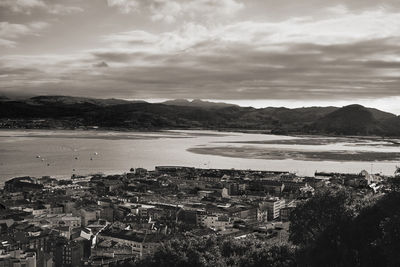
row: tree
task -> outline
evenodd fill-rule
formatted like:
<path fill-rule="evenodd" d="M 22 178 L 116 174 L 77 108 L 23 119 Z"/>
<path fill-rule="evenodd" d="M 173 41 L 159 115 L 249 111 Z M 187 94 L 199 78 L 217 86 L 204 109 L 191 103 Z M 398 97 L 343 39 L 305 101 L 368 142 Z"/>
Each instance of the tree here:
<path fill-rule="evenodd" d="M 400 257 L 399 253 L 400 249 L 400 215 L 397 214 L 390 218 L 386 218 L 381 224 L 383 235 L 381 241 L 382 248 L 384 254 L 387 259 L 388 265 L 390 267 L 400 266 Z"/>
<path fill-rule="evenodd" d="M 173 267 L 183 267 L 188 266 L 192 267 L 223 266 L 225 265 L 219 252 L 215 238 L 186 238 L 182 239 L 174 239 L 161 245 L 157 251 L 151 256 L 137 262 L 137 266 L 141 266 L 154 267 L 158 266 Z"/>
<path fill-rule="evenodd" d="M 388 183 L 391 191 L 394 192 L 392 191 L 396 192 L 400 192 L 400 175 L 395 175 L 397 176 L 388 179 Z"/>
<path fill-rule="evenodd" d="M 237 240 L 233 239 L 219 240 L 213 237 L 208 238 L 199 237 L 195 238 L 174 239 L 162 245 L 154 254 L 142 260 L 136 262 L 134 266 L 157 267 L 155 266 L 172 267 L 188 266 L 192 267 L 201 266 L 232 266 L 243 267 L 248 266 L 253 267 L 257 266 L 274 267 L 290 267 L 295 266 L 295 261 L 294 252 L 286 246 L 275 246 L 271 247 L 265 243 L 254 239 Z"/>
<path fill-rule="evenodd" d="M 291 232 L 292 238 L 297 241 L 299 248 L 296 258 L 296 261 L 299 266 L 358 266 L 362 267 L 377 266 L 388 267 L 400 266 L 400 256 L 397 254 L 400 249 L 400 211 L 398 207 L 400 206 L 400 193 L 396 192 L 392 192 L 369 204 L 364 206 L 357 216 L 351 216 L 356 213 L 349 212 L 348 203 L 352 201 L 341 198 L 347 195 L 337 194 L 325 193 L 312 199 L 300 206 L 298 212 L 302 209 L 310 209 L 307 216 L 315 216 L 306 220 L 297 213 L 292 219 L 296 218 L 300 220 L 304 223 L 303 227 L 298 226 L 299 222 L 293 224 L 295 227 L 290 229 L 298 232 Z M 308 232 L 307 226 L 314 229 L 312 237 Z M 300 238 L 304 238 L 308 242 L 303 242 Z M 337 211 L 333 211 L 336 203 Z M 326 215 L 322 214 L 325 209 Z M 317 199 L 319 204 L 315 204 Z"/>
<path fill-rule="evenodd" d="M 286 246 L 274 246 L 269 248 L 265 246 L 262 246 L 257 248 L 253 248 L 247 251 L 246 255 L 240 259 L 239 264 L 240 267 L 256 267 L 260 266 L 271 267 L 292 267 L 296 266 L 295 259 L 293 251 Z"/>
<path fill-rule="evenodd" d="M 349 220 L 352 216 L 349 206 L 350 196 L 344 191 L 339 191 L 325 190 L 318 193 L 312 198 L 296 207 L 291 214 L 290 217 L 289 240 L 300 247 L 306 247 L 316 242 L 320 235 L 327 229 L 334 228 L 335 225 L 338 225 L 345 221 Z"/>
<path fill-rule="evenodd" d="M 399 206 L 400 206 L 400 192 L 391 192 L 393 193 L 386 194 L 373 205 L 362 210 L 359 216 L 354 219 L 352 229 L 352 245 L 357 252 L 359 262 L 359 266 L 392 266 L 393 256 L 392 249 L 393 248 L 399 245 L 400 240 L 391 239 L 397 237 L 400 226 L 396 226 L 397 218 L 400 214 Z"/>

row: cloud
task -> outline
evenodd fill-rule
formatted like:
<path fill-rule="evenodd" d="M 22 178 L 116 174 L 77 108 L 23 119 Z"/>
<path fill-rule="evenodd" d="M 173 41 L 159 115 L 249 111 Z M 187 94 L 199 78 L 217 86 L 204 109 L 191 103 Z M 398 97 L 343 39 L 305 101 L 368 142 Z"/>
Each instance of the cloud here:
<path fill-rule="evenodd" d="M 335 6 L 322 11 L 323 16 L 299 17 L 275 21 L 241 21 L 228 24 L 203 24 L 199 22 L 183 22 L 174 29 L 159 33 L 155 31 L 135 30 L 116 33 L 102 36 L 100 46 L 72 55 L 42 55 L 34 57 L 20 56 L 9 56 L 0 58 L 0 75 L 4 75 L 0 86 L 1 90 L 17 90 L 41 93 L 88 95 L 102 97 L 147 98 L 266 99 L 276 100 L 293 99 L 300 101 L 367 99 L 376 98 L 391 98 L 399 95 L 400 78 L 400 14 L 384 9 L 354 11 L 346 6 Z M 12 30 L 4 32 L 1 38 L 11 41 L 27 33 L 24 28 L 7 25 Z M 172 17 L 177 18 L 190 17 L 190 12 L 183 15 L 181 9 Z M 181 1 L 174 1 L 183 8 Z M 115 5 L 127 1 L 115 1 Z M 32 30 L 36 27 L 32 25 L 27 28 Z M 201 1 L 192 5 L 203 5 Z M 134 7 L 128 12 L 135 12 Z M 164 21 L 169 19 L 159 18 Z"/>
<path fill-rule="evenodd" d="M 138 11 L 140 6 L 140 2 L 136 0 L 107 0 L 108 6 L 112 7 L 116 7 L 123 13 L 127 14 L 133 11 Z"/>
<path fill-rule="evenodd" d="M 393 37 L 400 37 L 400 13 L 388 12 L 382 9 L 354 13 L 348 12 L 340 16 L 328 16 L 323 18 L 301 17 L 275 22 L 266 22 L 244 21 L 223 25 L 208 27 L 198 23 L 183 23 L 177 30 L 156 34 L 139 30 L 108 35 L 103 37 L 104 41 L 114 48 L 146 52 L 154 52 L 161 51 L 178 52 L 188 49 L 194 49 L 198 52 L 205 51 L 215 44 L 230 43 L 247 43 L 252 45 L 253 49 L 276 50 L 283 50 L 281 44 L 291 43 L 293 44 L 310 43 L 323 45 L 340 44 Z"/>
<path fill-rule="evenodd" d="M 46 9 L 48 13 L 52 14 L 61 15 L 65 15 L 78 13 L 83 12 L 83 9 L 79 7 L 71 6 L 66 6 L 58 4 L 54 4 L 56 5 L 48 5 Z"/>
<path fill-rule="evenodd" d="M 103 61 L 98 63 L 93 64 L 93 67 L 98 68 L 110 67 L 109 66 L 105 61 Z"/>
<path fill-rule="evenodd" d="M 18 86 L 19 90 L 61 94 L 65 92 L 75 95 L 93 95 L 105 97 L 144 98 L 184 98 L 241 99 L 286 99 L 291 98 L 299 100 L 337 99 L 346 100 L 357 98 L 379 98 L 395 96 L 399 94 L 400 76 L 392 72 L 399 70 L 395 61 L 378 61 L 373 58 L 383 54 L 399 53 L 398 39 L 381 39 L 347 44 L 320 45 L 307 43 L 299 44 L 284 44 L 284 50 L 257 50 L 249 44 L 229 43 L 217 43 L 207 49 L 207 53 L 189 49 L 177 54 L 166 51 L 157 54 L 146 52 L 105 50 L 101 53 L 98 51 L 88 54 L 60 57 L 2 57 L 0 61 L 8 63 L 0 68 L 0 73 L 9 75 L 2 81 L 2 89 Z M 94 68 L 107 60 L 113 60 L 113 68 Z"/>
<path fill-rule="evenodd" d="M 151 0 L 147 1 L 133 0 L 108 0 L 108 5 L 111 7 L 117 7 L 121 12 L 126 14 L 134 12 L 150 12 L 150 18 L 154 21 L 161 21 L 169 23 L 175 22 L 178 18 L 189 19 L 215 19 L 223 17 L 230 17 L 236 14 L 236 13 L 245 6 L 236 0 Z"/>
<path fill-rule="evenodd" d="M 43 10 L 51 14 L 63 15 L 81 12 L 84 10 L 79 7 L 60 5 L 62 4 L 54 4 L 53 1 L 48 2 L 43 0 L 0 0 L 0 7 L 6 8 L 14 12 L 19 13 L 24 13 L 29 14 L 35 9 L 39 10 Z"/>
<path fill-rule="evenodd" d="M 222 97 L 256 99 L 262 98 L 281 99 L 292 97 L 299 99 L 306 99 L 367 97 L 381 97 L 397 95 L 400 79 L 396 77 L 397 57 L 400 51 L 400 32 L 396 31 L 400 21 L 396 19 L 399 14 L 387 14 L 377 13 L 367 13 L 350 14 L 342 18 L 321 20 L 295 19 L 274 23 L 243 22 L 210 29 L 197 24 L 188 23 L 178 30 L 157 35 L 141 32 L 126 32 L 110 36 L 104 40 L 112 44 L 112 48 L 93 51 L 93 55 L 99 60 L 113 61 L 120 67 L 104 76 L 108 81 L 117 80 L 119 88 L 134 88 L 136 94 L 146 94 L 155 97 L 186 97 L 213 98 L 217 99 Z M 352 36 L 343 25 L 352 20 L 358 30 L 358 36 Z M 335 38 L 324 38 L 325 32 L 333 28 L 332 24 L 337 26 Z M 386 21 L 395 23 L 384 32 L 378 27 Z M 364 17 L 370 17 L 374 21 L 367 23 Z"/>
<path fill-rule="evenodd" d="M 17 39 L 22 36 L 29 35 L 36 35 L 42 30 L 48 26 L 48 23 L 42 22 L 34 22 L 24 25 L 26 24 L 14 24 L 7 22 L 0 22 L 0 46 L 9 47 L 15 47 L 17 43 L 16 44 L 15 39 Z"/>
<path fill-rule="evenodd" d="M 117 47 L 120 46 L 124 47 L 127 46 L 131 48 L 139 47 L 143 47 L 147 45 L 151 44 L 157 41 L 158 37 L 154 34 L 152 34 L 148 32 L 140 30 L 136 30 L 134 31 L 124 32 L 103 36 L 102 40 Z"/>
<path fill-rule="evenodd" d="M 46 4 L 41 0 L 4 0 L 0 1 L 0 7 L 5 7 L 10 9 L 11 11 L 16 12 L 24 12 L 29 13 L 31 9 L 36 8 L 45 8 Z"/>
<path fill-rule="evenodd" d="M 16 46 L 16 42 L 10 40 L 2 39 L 0 37 L 0 47 L 6 47 L 11 48 Z"/>

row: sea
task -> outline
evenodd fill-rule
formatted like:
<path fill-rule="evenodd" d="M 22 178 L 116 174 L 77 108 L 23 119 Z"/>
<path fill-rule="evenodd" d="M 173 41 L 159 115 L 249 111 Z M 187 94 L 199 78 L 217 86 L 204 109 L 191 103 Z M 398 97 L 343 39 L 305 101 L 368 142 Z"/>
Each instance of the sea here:
<path fill-rule="evenodd" d="M 246 169 L 280 171 L 288 171 L 306 176 L 313 176 L 316 171 L 333 172 L 358 173 L 363 170 L 386 175 L 393 175 L 397 165 L 400 165 L 400 154 L 399 140 L 351 137 L 295 136 L 287 136 L 253 133 L 225 132 L 198 130 L 180 130 L 152 132 L 135 132 L 88 130 L 0 130 L 0 183 L 14 177 L 23 176 L 69 178 L 74 174 L 85 175 L 97 173 L 114 174 L 129 172 L 131 168 L 146 168 L 152 171 L 156 166 L 173 165 L 201 168 Z"/>

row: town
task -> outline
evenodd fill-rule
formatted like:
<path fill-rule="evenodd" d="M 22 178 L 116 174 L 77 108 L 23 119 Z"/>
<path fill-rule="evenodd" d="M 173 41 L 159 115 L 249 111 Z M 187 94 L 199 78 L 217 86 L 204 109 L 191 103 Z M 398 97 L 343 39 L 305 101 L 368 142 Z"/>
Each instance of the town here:
<path fill-rule="evenodd" d="M 180 166 L 157 166 L 153 171 L 142 168 L 132 168 L 128 173 L 112 175 L 97 174 L 80 176 L 75 174 L 69 179 L 60 180 L 50 177 L 18 177 L 6 181 L 0 197 L 0 266 L 44 266 L 118 266 L 139 260 L 154 253 L 160 245 L 172 239 L 192 237 L 213 236 L 218 239 L 257 239 L 269 244 L 287 244 L 290 215 L 299 203 L 305 202 L 317 192 L 325 188 L 347 188 L 354 196 L 362 198 L 384 194 L 391 190 L 387 177 L 362 171 L 358 174 L 349 174 L 316 172 L 314 177 L 301 177 L 289 172 L 224 169 L 203 169 Z M 398 168 L 394 175 L 400 177 Z"/>

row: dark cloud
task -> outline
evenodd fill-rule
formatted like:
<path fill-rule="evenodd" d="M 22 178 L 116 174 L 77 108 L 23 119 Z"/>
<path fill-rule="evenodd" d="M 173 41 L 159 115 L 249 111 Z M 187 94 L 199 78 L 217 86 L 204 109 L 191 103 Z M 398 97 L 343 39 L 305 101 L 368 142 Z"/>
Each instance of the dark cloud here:
<path fill-rule="evenodd" d="M 110 66 L 104 61 L 101 62 L 93 64 L 93 67 L 100 68 L 106 68 Z"/>
<path fill-rule="evenodd" d="M 135 53 L 129 52 L 118 52 L 109 51 L 105 52 L 94 52 L 93 55 L 98 59 L 107 61 L 114 62 L 126 63 L 138 58 L 142 58 L 147 55 L 146 54 L 139 52 L 138 53 L 134 52 Z"/>
<path fill-rule="evenodd" d="M 400 62 L 378 60 L 379 56 L 399 52 L 400 47 L 396 45 L 397 39 L 384 39 L 346 44 L 323 45 L 309 44 L 281 44 L 285 49 L 278 51 L 259 50 L 248 44 L 231 43 L 229 47 L 225 46 L 222 50 L 210 51 L 206 54 L 198 54 L 190 50 L 177 54 L 166 53 L 157 55 L 141 52 L 139 57 L 136 53 L 111 52 L 94 54 L 99 59 L 106 59 L 125 64 L 129 58 L 134 63 L 108 69 L 99 73 L 92 73 L 90 69 L 81 69 L 64 73 L 60 75 L 51 75 L 32 69 L 17 69 L 4 68 L 0 70 L 0 74 L 12 74 L 12 80 L 19 76 L 24 81 L 20 88 L 27 91 L 37 87 L 39 81 L 41 91 L 50 90 L 46 93 L 59 93 L 65 90 L 76 95 L 90 94 L 103 97 L 171 98 L 256 99 L 344 99 L 395 96 L 399 94 L 400 76 L 396 76 Z M 94 67 L 105 67 L 109 65 L 104 61 L 93 63 Z M 146 65 L 134 64 L 138 58 L 147 59 Z M 35 75 L 35 83 L 28 82 Z"/>

